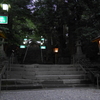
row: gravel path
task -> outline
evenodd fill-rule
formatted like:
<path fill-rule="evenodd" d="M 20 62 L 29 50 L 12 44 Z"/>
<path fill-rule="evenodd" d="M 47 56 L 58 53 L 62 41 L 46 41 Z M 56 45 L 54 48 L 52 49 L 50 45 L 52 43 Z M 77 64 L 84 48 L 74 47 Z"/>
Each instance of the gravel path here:
<path fill-rule="evenodd" d="M 62 88 L 60 89 L 46 89 L 30 90 L 24 90 L 8 91 L 2 91 L 0 95 L 0 100 L 100 100 L 100 89 L 90 88 Z"/>

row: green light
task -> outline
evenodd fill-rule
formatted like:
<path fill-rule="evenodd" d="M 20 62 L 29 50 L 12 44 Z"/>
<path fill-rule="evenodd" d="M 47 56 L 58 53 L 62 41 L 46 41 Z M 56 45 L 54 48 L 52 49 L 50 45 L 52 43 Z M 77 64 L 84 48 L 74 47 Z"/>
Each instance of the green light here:
<path fill-rule="evenodd" d="M 8 16 L 0 16 L 0 24 L 8 24 Z"/>
<path fill-rule="evenodd" d="M 20 48 L 26 48 L 26 46 L 22 45 L 20 45 Z"/>
<path fill-rule="evenodd" d="M 46 46 L 40 46 L 41 49 L 46 49 Z"/>
<path fill-rule="evenodd" d="M 27 41 L 26 37 L 24 40 Z"/>
<path fill-rule="evenodd" d="M 44 38 L 41 38 L 41 40 L 44 40 Z"/>

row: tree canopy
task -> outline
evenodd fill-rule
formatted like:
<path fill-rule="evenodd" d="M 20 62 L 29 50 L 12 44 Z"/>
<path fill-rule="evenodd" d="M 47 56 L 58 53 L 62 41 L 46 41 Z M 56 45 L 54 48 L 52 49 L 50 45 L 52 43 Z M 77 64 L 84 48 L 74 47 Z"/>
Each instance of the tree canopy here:
<path fill-rule="evenodd" d="M 5 2 L 9 3 L 11 6 L 10 10 L 8 12 L 4 11 L 0 8 L 0 13 L 3 14 L 8 14 L 9 18 L 9 22 L 8 25 L 0 25 L 0 30 L 4 30 L 9 41 L 10 42 L 14 41 L 14 43 L 19 44 L 20 44 L 21 41 L 26 35 L 32 38 L 36 39 L 42 35 L 48 40 L 48 46 L 52 45 L 54 46 L 58 46 L 63 49 L 61 49 L 62 53 L 66 47 L 69 49 L 70 54 L 73 54 L 75 51 L 75 43 L 77 40 L 81 40 L 84 46 L 84 50 L 86 49 L 91 42 L 92 39 L 99 35 L 100 30 L 99 25 L 100 27 L 100 0 L 34 0 L 19 0 L 21 1 L 15 0 L 11 0 L 7 1 L 5 0 Z M 68 33 L 68 37 L 66 37 L 67 35 Z"/>
<path fill-rule="evenodd" d="M 61 0 L 38 0 L 32 4 L 34 5 L 32 11 L 33 11 L 32 15 L 33 21 L 35 24 L 37 28 L 37 31 L 36 31 L 38 34 L 42 34 L 46 36 L 52 37 L 55 44 L 55 46 L 58 42 L 58 44 L 63 50 L 65 46 L 66 48 L 66 42 L 68 43 L 67 45 L 70 52 L 70 54 L 76 53 L 75 52 L 75 41 L 80 40 L 81 40 L 84 47 L 83 47 L 85 52 L 88 47 L 89 47 L 89 44 L 91 44 L 92 39 L 99 35 L 100 29 L 99 30 L 100 22 L 100 1 L 98 0 Z M 68 38 L 66 38 L 66 34 L 68 33 Z M 91 52 L 91 47 L 90 50 Z"/>
<path fill-rule="evenodd" d="M 23 41 L 20 41 L 24 38 L 25 38 L 26 35 L 30 35 L 32 31 L 35 27 L 33 23 L 31 21 L 31 12 L 29 8 L 28 9 L 28 5 L 30 5 L 30 0 L 24 0 L 26 1 L 22 0 L 18 1 L 19 0 L 12 0 L 6 1 L 6 0 L 3 2 L 1 3 L 5 3 L 10 4 L 11 8 L 7 11 L 9 12 L 5 11 L 3 11 L 1 7 L 0 9 L 0 13 L 2 13 L 2 15 L 7 15 L 8 17 L 8 24 L 6 25 L 0 25 L 0 29 L 4 31 L 6 35 L 7 39 L 8 42 L 9 40 L 9 43 L 21 44 L 19 43 Z"/>

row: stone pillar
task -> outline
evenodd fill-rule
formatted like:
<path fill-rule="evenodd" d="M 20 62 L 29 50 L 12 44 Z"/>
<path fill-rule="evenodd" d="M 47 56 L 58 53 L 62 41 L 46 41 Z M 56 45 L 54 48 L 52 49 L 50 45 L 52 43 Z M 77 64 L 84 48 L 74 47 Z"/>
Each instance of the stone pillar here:
<path fill-rule="evenodd" d="M 6 55 L 3 48 L 4 39 L 2 38 L 0 38 L 0 59 L 6 59 Z"/>

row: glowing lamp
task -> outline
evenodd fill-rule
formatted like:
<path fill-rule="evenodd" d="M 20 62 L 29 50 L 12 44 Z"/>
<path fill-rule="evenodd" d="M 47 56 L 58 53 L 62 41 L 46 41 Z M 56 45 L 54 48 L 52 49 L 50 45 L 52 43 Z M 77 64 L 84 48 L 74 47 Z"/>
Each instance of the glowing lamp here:
<path fill-rule="evenodd" d="M 99 46 L 100 44 L 100 39 L 99 41 Z"/>
<path fill-rule="evenodd" d="M 1 4 L 2 9 L 8 11 L 11 6 L 9 5 L 11 4 Z"/>
<path fill-rule="evenodd" d="M 59 48 L 54 48 L 54 52 L 57 53 L 59 50 Z"/>

